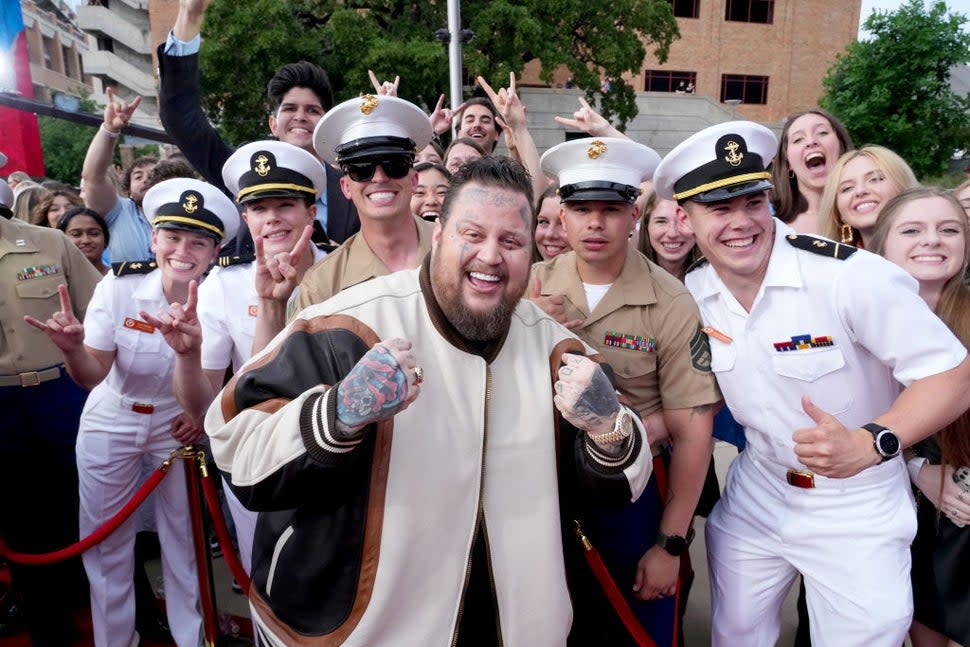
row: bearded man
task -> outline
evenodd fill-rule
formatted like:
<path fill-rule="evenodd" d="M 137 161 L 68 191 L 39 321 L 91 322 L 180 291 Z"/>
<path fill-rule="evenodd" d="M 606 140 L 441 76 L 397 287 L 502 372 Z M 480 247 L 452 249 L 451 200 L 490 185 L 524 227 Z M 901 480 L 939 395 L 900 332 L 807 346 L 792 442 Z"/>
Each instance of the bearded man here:
<path fill-rule="evenodd" d="M 525 169 L 505 158 L 485 158 L 467 166 L 454 178 L 433 235 L 431 255 L 417 268 L 375 278 L 302 311 L 270 345 L 241 369 L 211 407 L 205 420 L 216 462 L 245 506 L 261 511 L 254 545 L 251 605 L 261 644 L 564 645 L 572 620 L 562 534 L 582 506 L 620 506 L 640 496 L 651 470 L 643 425 L 634 411 L 620 404 L 609 380 L 582 342 L 523 297 L 529 276 L 533 226 L 531 181 Z"/>

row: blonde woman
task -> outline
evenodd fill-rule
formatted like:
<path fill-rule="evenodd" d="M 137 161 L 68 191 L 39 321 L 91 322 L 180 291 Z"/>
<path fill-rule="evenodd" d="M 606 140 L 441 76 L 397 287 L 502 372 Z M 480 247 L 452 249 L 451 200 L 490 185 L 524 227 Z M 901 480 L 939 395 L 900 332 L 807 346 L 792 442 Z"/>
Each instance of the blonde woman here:
<path fill-rule="evenodd" d="M 836 163 L 826 182 L 819 207 L 820 234 L 830 239 L 866 248 L 881 209 L 893 197 L 904 190 L 918 185 L 915 175 L 906 162 L 898 155 L 889 149 L 878 145 L 868 145 L 843 154 Z"/>
<path fill-rule="evenodd" d="M 970 588 L 967 583 L 970 563 L 970 497 L 954 480 L 953 475 L 962 466 L 970 466 L 970 413 L 965 413 L 953 423 L 913 447 L 907 466 L 919 497 L 917 534 L 912 546 L 912 578 L 914 598 L 914 621 L 909 633 L 914 647 L 965 647 L 970 645 Z M 904 269 L 919 281 L 919 294 L 965 345 L 970 345 L 970 290 L 963 281 L 970 259 L 970 227 L 962 207 L 950 192 L 938 188 L 920 187 L 900 193 L 885 206 L 876 224 L 871 241 L 871 249 Z"/>

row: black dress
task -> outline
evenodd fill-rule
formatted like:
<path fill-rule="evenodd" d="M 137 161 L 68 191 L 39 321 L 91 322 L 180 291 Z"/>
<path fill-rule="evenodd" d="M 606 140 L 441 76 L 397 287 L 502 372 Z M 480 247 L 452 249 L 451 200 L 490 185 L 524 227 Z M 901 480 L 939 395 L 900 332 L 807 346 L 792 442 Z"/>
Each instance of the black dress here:
<path fill-rule="evenodd" d="M 918 529 L 912 548 L 912 579 L 914 599 L 914 619 L 962 645 L 970 645 L 970 525 L 962 528 L 955 525 L 917 490 L 917 509 Z M 930 438 L 916 446 L 918 454 L 927 458 L 932 465 L 941 463 L 940 450 L 934 439 Z"/>

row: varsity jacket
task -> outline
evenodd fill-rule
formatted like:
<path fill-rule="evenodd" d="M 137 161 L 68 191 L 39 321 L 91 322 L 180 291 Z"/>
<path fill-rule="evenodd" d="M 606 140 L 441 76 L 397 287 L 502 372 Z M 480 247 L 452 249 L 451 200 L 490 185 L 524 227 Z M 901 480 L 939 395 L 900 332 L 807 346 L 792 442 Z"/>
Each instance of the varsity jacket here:
<path fill-rule="evenodd" d="M 482 537 L 496 606 L 498 640 L 509 646 L 565 645 L 572 615 L 564 565 L 562 529 L 570 523 L 560 512 L 560 487 L 570 515 L 583 497 L 597 505 L 619 505 L 639 497 L 651 472 L 644 429 L 638 427 L 624 454 L 616 459 L 599 452 L 587 436 L 561 419 L 554 407 L 552 386 L 563 352 L 590 353 L 589 348 L 527 300 L 517 305 L 507 335 L 484 350 L 472 348 L 455 333 L 434 302 L 426 262 L 422 268 L 377 278 L 303 311 L 266 349 L 243 367 L 212 405 L 205 419 L 215 460 L 243 504 L 260 512 L 254 545 L 251 602 L 259 635 L 268 645 L 447 645 L 455 643 L 471 567 L 471 553 L 476 537 Z M 334 435 L 337 384 L 372 345 L 393 336 L 410 339 L 424 378 L 419 397 L 407 410 L 366 430 L 360 441 L 347 442 Z"/>

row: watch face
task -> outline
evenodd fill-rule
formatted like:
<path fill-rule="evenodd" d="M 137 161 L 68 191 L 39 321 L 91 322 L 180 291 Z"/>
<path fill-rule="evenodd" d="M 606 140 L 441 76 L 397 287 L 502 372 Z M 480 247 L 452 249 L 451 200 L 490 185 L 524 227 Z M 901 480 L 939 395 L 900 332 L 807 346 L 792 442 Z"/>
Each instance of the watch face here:
<path fill-rule="evenodd" d="M 895 456 L 899 451 L 900 447 L 900 443 L 897 436 L 890 431 L 887 430 L 880 433 L 877 439 L 878 446 L 882 455 L 889 457 Z"/>

